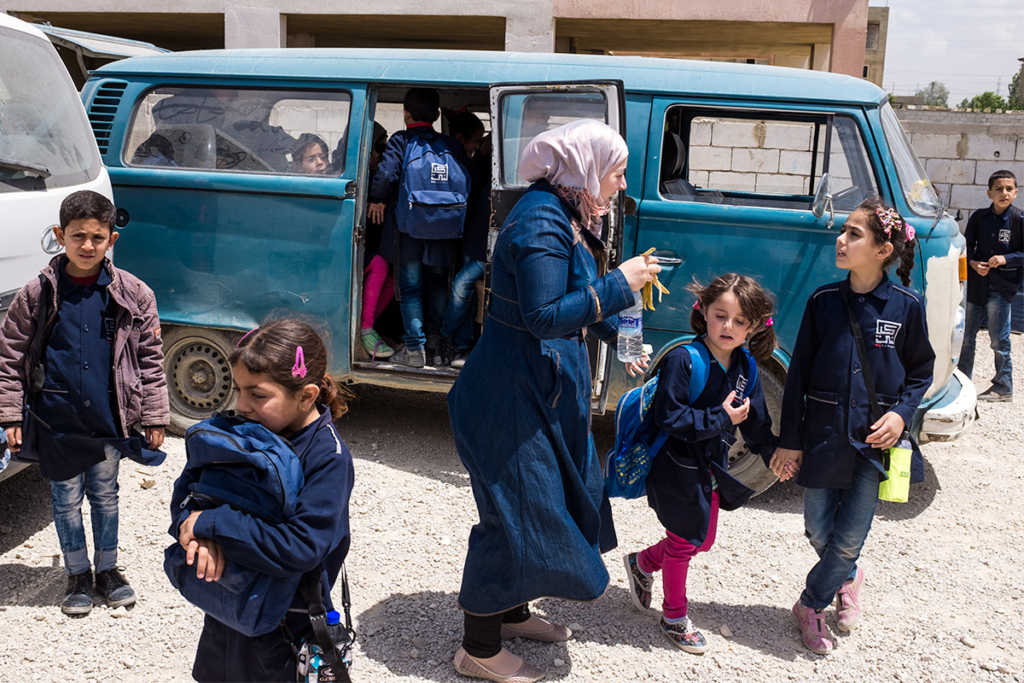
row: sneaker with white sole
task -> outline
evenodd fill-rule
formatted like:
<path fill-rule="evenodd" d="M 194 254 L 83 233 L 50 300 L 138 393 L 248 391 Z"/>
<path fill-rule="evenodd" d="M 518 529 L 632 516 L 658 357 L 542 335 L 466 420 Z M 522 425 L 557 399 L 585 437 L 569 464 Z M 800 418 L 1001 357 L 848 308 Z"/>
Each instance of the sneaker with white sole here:
<path fill-rule="evenodd" d="M 363 348 L 372 360 L 389 358 L 393 356 L 395 352 L 391 347 L 384 342 L 375 330 L 371 329 L 368 332 L 361 334 L 360 338 Z"/>
<path fill-rule="evenodd" d="M 684 651 L 696 654 L 702 654 L 708 650 L 709 646 L 703 634 L 696 629 L 688 616 L 677 622 L 667 622 L 663 617 L 660 623 L 661 632 L 676 646 Z"/>
<path fill-rule="evenodd" d="M 861 615 L 861 592 L 864 582 L 864 571 L 858 567 L 855 578 L 844 583 L 837 593 L 835 602 L 837 610 L 836 623 L 838 629 L 845 632 L 851 631 L 858 622 Z"/>
<path fill-rule="evenodd" d="M 422 348 L 411 351 L 403 345 L 390 359 L 393 364 L 417 368 L 423 368 L 426 364 L 426 351 Z"/>
<path fill-rule="evenodd" d="M 641 570 L 638 565 L 638 553 L 628 553 L 623 558 L 629 581 L 630 594 L 633 604 L 638 610 L 645 611 L 650 609 L 652 598 L 651 592 L 652 584 L 652 577 Z"/>
<path fill-rule="evenodd" d="M 985 402 L 1012 402 L 1014 394 L 1010 393 L 999 392 L 994 386 L 978 395 L 977 400 Z"/>

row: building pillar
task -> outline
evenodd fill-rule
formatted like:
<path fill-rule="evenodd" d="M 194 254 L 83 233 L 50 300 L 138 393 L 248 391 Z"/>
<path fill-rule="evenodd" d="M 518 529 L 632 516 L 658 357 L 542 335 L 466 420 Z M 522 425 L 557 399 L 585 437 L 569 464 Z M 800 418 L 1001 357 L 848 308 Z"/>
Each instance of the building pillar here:
<path fill-rule="evenodd" d="M 287 36 L 287 17 L 275 9 L 238 6 L 227 6 L 224 15 L 225 48 L 278 48 L 286 46 Z"/>
<path fill-rule="evenodd" d="M 553 12 L 553 0 L 529 0 L 508 4 L 513 7 L 506 18 L 505 35 L 505 50 L 523 52 L 554 52 L 555 44 L 555 32 Z"/>

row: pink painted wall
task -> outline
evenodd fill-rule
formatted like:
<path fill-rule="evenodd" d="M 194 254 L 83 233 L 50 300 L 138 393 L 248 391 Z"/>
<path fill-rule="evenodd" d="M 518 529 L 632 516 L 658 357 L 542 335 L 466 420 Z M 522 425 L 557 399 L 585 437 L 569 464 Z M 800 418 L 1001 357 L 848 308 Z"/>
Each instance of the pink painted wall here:
<path fill-rule="evenodd" d="M 732 0 L 728 2 L 701 0 L 553 0 L 554 17 L 581 19 L 626 19 L 700 21 L 741 21 L 832 24 L 833 28 L 831 48 L 831 71 L 861 77 L 864 61 L 869 0 Z"/>

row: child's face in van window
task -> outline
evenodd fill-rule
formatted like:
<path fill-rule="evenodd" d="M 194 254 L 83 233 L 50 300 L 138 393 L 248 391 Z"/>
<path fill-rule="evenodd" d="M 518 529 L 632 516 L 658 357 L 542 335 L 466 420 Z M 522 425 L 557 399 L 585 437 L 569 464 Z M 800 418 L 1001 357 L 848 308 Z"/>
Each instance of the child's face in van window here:
<path fill-rule="evenodd" d="M 454 136 L 459 142 L 463 144 L 468 156 L 472 157 L 479 149 L 484 136 L 484 132 L 481 128 L 468 138 L 468 139 L 459 134 Z"/>
<path fill-rule="evenodd" d="M 78 219 L 71 221 L 65 229 L 55 227 L 54 232 L 59 244 L 63 246 L 69 261 L 66 267 L 67 274 L 76 277 L 90 277 L 100 272 L 107 251 L 112 248 L 118 237 L 119 233 L 111 231 L 108 225 L 95 219 Z"/>
<path fill-rule="evenodd" d="M 296 156 L 296 158 L 293 162 L 297 172 L 301 173 L 318 175 L 326 173 L 328 167 L 329 161 L 327 149 L 322 147 L 318 144 L 314 143 L 306 146 Z"/>
<path fill-rule="evenodd" d="M 625 175 L 627 163 L 624 159 L 619 165 L 611 169 L 600 181 L 600 187 L 601 199 L 606 205 L 610 204 L 615 194 L 626 189 Z"/>

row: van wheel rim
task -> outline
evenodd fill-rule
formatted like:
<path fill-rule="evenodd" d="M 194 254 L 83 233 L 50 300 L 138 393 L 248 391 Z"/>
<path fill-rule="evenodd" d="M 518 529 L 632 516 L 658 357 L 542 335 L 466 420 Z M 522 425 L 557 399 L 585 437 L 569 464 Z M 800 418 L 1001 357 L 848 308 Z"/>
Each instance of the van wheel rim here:
<path fill-rule="evenodd" d="M 232 387 L 230 369 L 227 359 L 221 350 L 207 342 L 197 341 L 193 343 L 186 343 L 174 351 L 171 366 L 171 377 L 177 404 L 187 413 L 193 412 L 199 414 L 206 415 L 221 408 L 230 398 Z"/>

